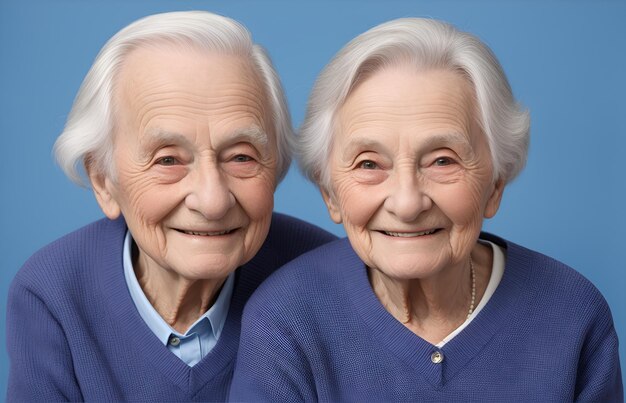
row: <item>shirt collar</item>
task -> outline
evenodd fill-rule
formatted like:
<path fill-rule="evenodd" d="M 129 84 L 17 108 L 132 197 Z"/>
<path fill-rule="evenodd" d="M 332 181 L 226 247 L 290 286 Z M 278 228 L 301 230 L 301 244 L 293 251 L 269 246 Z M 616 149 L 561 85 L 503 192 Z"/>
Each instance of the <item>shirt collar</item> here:
<path fill-rule="evenodd" d="M 226 319 L 234 286 L 234 272 L 229 275 L 223 285 L 218 297 L 212 307 L 203 315 L 190 327 L 185 335 L 181 334 L 169 326 L 157 312 L 149 301 L 138 282 L 133 267 L 131 249 L 132 251 L 133 240 L 129 230 L 127 231 L 124 242 L 123 253 L 123 266 L 126 283 L 133 301 L 140 315 L 146 324 L 150 329 L 158 338 L 166 346 L 171 335 L 183 336 L 193 333 L 198 333 L 200 337 L 205 333 L 212 334 L 215 339 L 219 338 Z M 201 325 L 208 320 L 210 327 Z"/>

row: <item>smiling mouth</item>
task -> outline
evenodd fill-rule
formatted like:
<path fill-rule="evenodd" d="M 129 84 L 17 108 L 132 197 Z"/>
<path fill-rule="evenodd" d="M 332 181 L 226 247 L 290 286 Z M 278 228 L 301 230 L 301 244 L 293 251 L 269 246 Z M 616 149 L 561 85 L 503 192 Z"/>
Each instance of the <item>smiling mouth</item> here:
<path fill-rule="evenodd" d="M 438 232 L 441 229 L 431 229 L 433 230 L 429 230 L 420 232 L 400 232 L 380 231 L 384 234 L 388 236 L 404 238 L 417 237 L 428 235 Z"/>
<path fill-rule="evenodd" d="M 211 232 L 205 232 L 191 231 L 176 229 L 176 231 L 177 231 L 184 234 L 198 236 L 217 236 L 226 235 L 236 231 L 236 229 L 219 231 Z"/>

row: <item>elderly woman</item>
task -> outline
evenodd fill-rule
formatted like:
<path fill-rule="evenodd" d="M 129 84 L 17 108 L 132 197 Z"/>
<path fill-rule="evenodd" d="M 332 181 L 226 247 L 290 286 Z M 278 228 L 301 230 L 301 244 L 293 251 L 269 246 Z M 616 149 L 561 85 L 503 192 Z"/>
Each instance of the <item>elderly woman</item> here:
<path fill-rule="evenodd" d="M 99 54 L 81 86 L 65 128 L 54 147 L 58 161 L 70 178 L 80 181 L 77 165 L 83 164 L 96 197 L 106 217 L 47 246 L 31 257 L 13 280 L 8 300 L 7 341 L 11 361 L 7 399 L 11 401 L 157 401 L 226 400 L 239 340 L 241 311 L 252 291 L 270 272 L 302 253 L 334 238 L 328 233 L 297 220 L 272 213 L 274 190 L 290 165 L 290 122 L 281 87 L 272 65 L 262 49 L 252 43 L 248 31 L 235 21 L 205 12 L 181 12 L 151 16 L 129 25 L 109 40 Z"/>
<path fill-rule="evenodd" d="M 302 167 L 319 186 L 333 221 L 343 223 L 349 239 L 333 242 L 295 260 L 261 286 L 244 312 L 240 350 L 231 392 L 233 400 L 409 401 L 622 400 L 622 392 L 617 339 L 609 309 L 603 297 L 587 280 L 564 264 L 498 237 L 481 232 L 482 220 L 496 215 L 504 188 L 521 170 L 526 159 L 530 117 L 516 103 L 502 69 L 489 49 L 479 40 L 444 23 L 426 19 L 400 19 L 379 26 L 353 39 L 326 67 L 315 85 L 301 135 Z"/>

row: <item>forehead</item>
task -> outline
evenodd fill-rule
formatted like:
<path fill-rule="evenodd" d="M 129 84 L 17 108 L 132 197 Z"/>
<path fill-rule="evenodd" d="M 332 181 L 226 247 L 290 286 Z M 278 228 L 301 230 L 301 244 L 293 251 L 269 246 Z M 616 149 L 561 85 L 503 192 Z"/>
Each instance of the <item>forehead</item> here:
<path fill-rule="evenodd" d="M 344 136 L 366 132 L 377 133 L 395 131 L 400 132 L 407 131 L 414 134 L 432 134 L 461 133 L 469 135 L 475 123 L 473 89 L 468 79 L 459 73 L 447 70 L 435 70 L 419 71 L 409 65 L 403 66 L 388 67 L 374 73 L 357 84 L 340 109 L 338 116 L 339 130 Z"/>
<path fill-rule="evenodd" d="M 212 127 L 239 125 L 255 125 L 266 129 L 266 97 L 258 75 L 247 60 L 242 57 L 167 45 L 135 49 L 127 56 L 117 76 L 115 92 L 117 112 L 116 117 L 127 124 L 131 124 L 142 131 L 166 121 L 182 124 Z"/>

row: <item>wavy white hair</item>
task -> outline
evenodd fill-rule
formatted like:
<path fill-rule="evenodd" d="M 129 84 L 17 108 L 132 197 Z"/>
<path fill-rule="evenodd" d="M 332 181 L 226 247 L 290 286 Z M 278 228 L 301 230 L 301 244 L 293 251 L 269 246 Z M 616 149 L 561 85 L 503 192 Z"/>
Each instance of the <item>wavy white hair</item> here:
<path fill-rule="evenodd" d="M 231 55 L 241 56 L 249 60 L 261 79 L 271 108 L 273 129 L 277 144 L 277 176 L 278 182 L 284 177 L 290 165 L 293 136 L 290 116 L 280 81 L 271 61 L 263 48 L 253 43 L 250 33 L 243 25 L 229 18 L 203 11 L 187 11 L 157 14 L 137 20 L 115 34 L 102 48 L 85 78 L 77 94 L 63 132 L 54 145 L 56 160 L 69 178 L 81 185 L 89 184 L 80 173 L 80 166 L 89 163 L 91 167 L 111 178 L 115 177 L 113 158 L 113 132 L 115 125 L 114 91 L 116 77 L 127 55 L 137 48 L 167 43 Z"/>
<path fill-rule="evenodd" d="M 501 180 L 507 183 L 514 179 L 525 165 L 528 151 L 530 119 L 529 114 L 514 99 L 510 86 L 501 66 L 489 48 L 473 35 L 459 31 L 449 24 L 431 19 L 417 18 L 403 18 L 384 23 L 356 37 L 341 50 L 322 71 L 315 84 L 310 97 L 305 119 L 300 129 L 296 144 L 301 168 L 307 177 L 328 191 L 333 191 L 330 185 L 329 160 L 337 113 L 357 84 L 384 67 L 410 63 L 418 69 L 446 69 L 459 72 L 467 78 L 474 88 L 478 107 L 478 121 L 488 141 L 494 170 L 494 181 Z"/>

